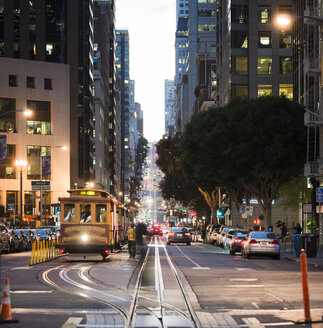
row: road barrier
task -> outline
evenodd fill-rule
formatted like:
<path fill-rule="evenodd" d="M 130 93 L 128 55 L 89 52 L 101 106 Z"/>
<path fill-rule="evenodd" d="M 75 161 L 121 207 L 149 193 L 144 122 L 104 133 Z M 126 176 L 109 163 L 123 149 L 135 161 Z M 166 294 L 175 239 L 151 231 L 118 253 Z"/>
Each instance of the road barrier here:
<path fill-rule="evenodd" d="M 300 261 L 301 263 L 302 283 L 303 295 L 304 309 L 305 323 L 309 323 L 312 322 L 311 318 L 310 309 L 309 294 L 308 285 L 307 266 L 307 257 L 305 252 L 303 248 L 301 251 Z"/>
<path fill-rule="evenodd" d="M 30 263 L 31 266 L 37 264 L 50 260 L 60 257 L 63 254 L 60 254 L 59 249 L 56 248 L 56 241 L 54 240 L 47 241 L 43 240 L 45 241 L 37 241 L 32 244 L 31 262 Z"/>
<path fill-rule="evenodd" d="M 9 278 L 7 277 L 5 280 L 5 285 L 4 287 L 2 300 L 1 305 L 1 309 L 0 324 L 9 323 L 17 323 L 20 321 L 18 320 L 14 320 L 12 319 L 11 310 L 10 288 Z"/>

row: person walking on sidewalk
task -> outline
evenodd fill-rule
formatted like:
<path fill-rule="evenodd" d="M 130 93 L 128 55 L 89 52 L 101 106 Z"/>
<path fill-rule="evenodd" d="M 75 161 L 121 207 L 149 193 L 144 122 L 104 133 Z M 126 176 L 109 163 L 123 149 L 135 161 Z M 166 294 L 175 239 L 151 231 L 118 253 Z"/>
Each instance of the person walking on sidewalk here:
<path fill-rule="evenodd" d="M 133 223 L 131 223 L 128 232 L 128 244 L 129 258 L 135 258 L 136 254 L 136 231 L 135 227 Z"/>

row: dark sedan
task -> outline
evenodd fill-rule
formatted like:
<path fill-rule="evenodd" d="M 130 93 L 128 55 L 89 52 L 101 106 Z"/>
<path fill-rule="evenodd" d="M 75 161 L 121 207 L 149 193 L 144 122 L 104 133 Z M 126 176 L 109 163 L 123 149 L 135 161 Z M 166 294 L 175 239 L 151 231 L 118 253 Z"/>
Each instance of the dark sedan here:
<path fill-rule="evenodd" d="M 233 255 L 237 252 L 241 252 L 241 248 L 242 242 L 246 239 L 247 235 L 247 232 L 236 232 L 233 237 L 230 243 L 230 254 Z"/>
<path fill-rule="evenodd" d="M 167 245 L 169 245 L 172 243 L 185 243 L 188 245 L 190 245 L 191 241 L 190 233 L 188 232 L 186 228 L 178 227 L 172 227 L 170 233 L 168 234 Z"/>

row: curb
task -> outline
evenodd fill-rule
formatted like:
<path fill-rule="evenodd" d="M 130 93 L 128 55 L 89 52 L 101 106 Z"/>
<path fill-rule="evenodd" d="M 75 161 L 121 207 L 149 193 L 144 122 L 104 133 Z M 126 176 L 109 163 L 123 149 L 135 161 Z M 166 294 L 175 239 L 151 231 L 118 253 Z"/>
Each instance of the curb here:
<path fill-rule="evenodd" d="M 308 261 L 307 260 L 307 264 L 315 267 L 323 269 L 323 264 L 319 264 Z M 292 261 L 299 263 L 300 263 L 300 259 L 299 258 L 295 258 L 284 256 L 282 258 L 287 260 Z"/>

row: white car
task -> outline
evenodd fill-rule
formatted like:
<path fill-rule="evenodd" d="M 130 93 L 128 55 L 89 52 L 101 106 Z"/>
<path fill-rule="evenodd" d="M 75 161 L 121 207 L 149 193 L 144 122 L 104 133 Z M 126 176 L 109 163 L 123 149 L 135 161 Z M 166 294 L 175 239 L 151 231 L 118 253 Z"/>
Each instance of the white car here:
<path fill-rule="evenodd" d="M 217 235 L 217 245 L 220 246 L 224 246 L 224 240 L 225 234 L 228 230 L 231 227 L 224 227 L 221 232 Z"/>

